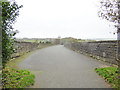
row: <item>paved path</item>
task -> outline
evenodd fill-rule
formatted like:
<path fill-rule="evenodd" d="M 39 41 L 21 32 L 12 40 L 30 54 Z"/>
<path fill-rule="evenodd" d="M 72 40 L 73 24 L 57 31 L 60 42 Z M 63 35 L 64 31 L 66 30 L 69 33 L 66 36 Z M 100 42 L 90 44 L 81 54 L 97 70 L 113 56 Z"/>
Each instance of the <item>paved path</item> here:
<path fill-rule="evenodd" d="M 98 67 L 99 66 L 104 65 L 103 62 L 100 62 L 96 60 L 90 58 L 86 56 L 80 54 L 68 49 L 61 45 L 56 45 L 58 46 L 54 46 L 42 49 L 38 51 L 31 55 L 20 63 L 19 66 L 20 67 L 24 69 L 28 69 L 32 71 L 36 76 L 35 82 L 36 81 L 34 86 L 31 87 L 40 88 L 108 88 L 108 86 L 104 80 L 99 76 L 95 73 L 94 68 Z"/>

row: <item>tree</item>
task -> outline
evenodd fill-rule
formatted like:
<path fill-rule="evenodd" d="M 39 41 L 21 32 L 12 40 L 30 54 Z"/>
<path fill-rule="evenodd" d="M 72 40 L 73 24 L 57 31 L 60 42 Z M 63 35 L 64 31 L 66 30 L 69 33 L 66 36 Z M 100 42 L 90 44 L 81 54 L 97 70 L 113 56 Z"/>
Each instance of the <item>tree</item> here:
<path fill-rule="evenodd" d="M 118 70 L 120 74 L 120 0 L 100 0 L 100 9 L 98 13 L 99 17 L 100 17 L 109 21 L 112 22 L 117 30 L 117 56 Z M 118 86 L 120 89 L 120 81 L 119 79 Z M 120 75 L 118 77 L 120 80 Z"/>
<path fill-rule="evenodd" d="M 3 68 L 4 68 L 7 62 L 11 57 L 12 52 L 13 54 L 13 48 L 14 40 L 13 35 L 14 37 L 16 33 L 17 32 L 13 31 L 13 27 L 12 26 L 15 22 L 17 17 L 19 14 L 19 9 L 22 8 L 22 4 L 21 6 L 18 6 L 16 2 L 2 2 L 2 8 L 1 6 L 2 10 L 2 58 Z"/>
<path fill-rule="evenodd" d="M 120 62 L 120 0 L 100 0 L 100 9 L 98 13 L 99 17 L 100 17 L 109 21 L 113 23 L 115 27 L 116 29 L 117 27 L 117 39 L 118 43 L 117 54 L 117 61 Z"/>

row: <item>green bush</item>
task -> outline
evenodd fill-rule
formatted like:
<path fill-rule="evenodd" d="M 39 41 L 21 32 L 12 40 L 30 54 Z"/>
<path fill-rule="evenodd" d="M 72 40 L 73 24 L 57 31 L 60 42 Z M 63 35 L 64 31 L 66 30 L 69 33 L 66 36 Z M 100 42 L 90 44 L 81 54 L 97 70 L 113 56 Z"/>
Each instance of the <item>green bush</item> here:
<path fill-rule="evenodd" d="M 46 41 L 46 44 L 51 44 L 51 42 L 50 41 Z"/>
<path fill-rule="evenodd" d="M 107 83 L 111 83 L 109 84 L 113 86 L 113 88 L 118 88 L 119 87 L 120 75 L 117 67 L 105 67 L 103 68 L 95 68 L 95 71 L 107 81 L 109 82 Z"/>
<path fill-rule="evenodd" d="M 38 43 L 43 43 L 41 41 Z"/>
<path fill-rule="evenodd" d="M 25 88 L 26 87 L 34 84 L 34 80 L 35 76 L 34 75 L 29 72 L 31 71 L 25 70 L 19 70 L 13 69 L 6 67 L 7 68 L 3 69 L 3 72 L 2 77 L 6 78 L 2 80 L 3 88 Z"/>
<path fill-rule="evenodd" d="M 15 29 L 11 26 L 16 22 L 16 20 L 19 15 L 19 9 L 23 7 L 21 4 L 21 6 L 17 6 L 19 5 L 14 1 L 13 3 L 9 2 L 0 2 L 1 7 L 2 11 L 2 26 L 1 24 L 2 28 L 2 63 L 3 67 L 0 67 L 1 68 L 3 68 L 2 79 L 2 87 L 5 88 L 24 88 L 24 87 L 32 85 L 34 82 L 34 78 L 36 77 L 27 70 L 19 70 L 13 69 L 6 67 L 7 62 L 10 60 L 11 56 L 14 52 L 13 47 L 15 39 L 13 36 L 18 32 L 13 30 Z"/>
<path fill-rule="evenodd" d="M 9 61 L 10 59 L 12 54 L 14 53 L 13 48 L 14 40 L 16 40 L 12 37 L 18 32 L 14 31 L 13 32 L 14 28 L 12 26 L 15 22 L 17 17 L 19 16 L 19 9 L 22 8 L 22 4 L 21 6 L 17 6 L 19 5 L 15 2 L 11 4 L 10 2 L 0 2 L 2 5 L 1 9 L 2 7 L 2 26 L 1 24 L 2 28 L 2 62 L 3 68 L 4 68 L 8 60 Z"/>

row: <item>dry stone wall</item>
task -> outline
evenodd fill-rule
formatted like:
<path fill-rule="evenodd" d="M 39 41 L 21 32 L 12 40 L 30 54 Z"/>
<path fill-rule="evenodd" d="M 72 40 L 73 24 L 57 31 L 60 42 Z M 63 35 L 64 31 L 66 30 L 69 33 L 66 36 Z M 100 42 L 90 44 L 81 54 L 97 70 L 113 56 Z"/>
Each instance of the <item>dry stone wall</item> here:
<path fill-rule="evenodd" d="M 86 54 L 90 56 L 98 59 L 101 60 L 108 62 L 112 64 L 117 64 L 116 59 L 117 45 L 117 41 L 97 41 L 95 42 L 72 42 L 74 43 L 70 42 L 66 42 L 65 41 L 64 46 L 76 51 L 81 53 Z"/>
<path fill-rule="evenodd" d="M 32 51 L 43 47 L 44 46 L 48 46 L 50 44 L 43 44 L 32 42 L 24 42 L 16 41 L 14 44 L 14 50 L 15 52 L 12 56 L 12 58 L 18 57 L 24 54 Z"/>

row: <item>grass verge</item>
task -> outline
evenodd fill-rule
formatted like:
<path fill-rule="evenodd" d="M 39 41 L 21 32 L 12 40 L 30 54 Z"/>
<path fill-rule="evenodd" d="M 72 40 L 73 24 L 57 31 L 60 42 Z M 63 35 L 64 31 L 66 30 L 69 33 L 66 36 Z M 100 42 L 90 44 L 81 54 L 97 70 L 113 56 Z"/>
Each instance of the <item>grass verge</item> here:
<path fill-rule="evenodd" d="M 120 79 L 120 75 L 117 67 L 104 67 L 102 68 L 95 68 L 95 70 L 98 74 L 99 75 L 103 77 L 113 88 L 118 88 L 120 83 L 119 84 Z"/>
<path fill-rule="evenodd" d="M 18 64 L 26 58 L 33 53 L 37 51 L 37 50 L 36 50 L 26 53 L 23 55 L 19 57 L 11 59 L 10 62 L 7 63 L 7 67 L 6 68 L 2 70 L 2 86 L 3 90 L 5 88 L 25 88 L 30 86 L 34 84 L 35 80 L 34 82 L 35 76 L 36 75 L 30 74 L 32 73 L 28 70 L 19 70 L 22 69 L 18 67 Z M 39 50 L 46 47 L 51 46 L 53 45 L 42 45 L 38 50 Z"/>
<path fill-rule="evenodd" d="M 18 66 L 19 63 L 22 62 L 22 61 L 36 51 L 31 51 L 33 52 L 29 52 L 21 56 L 16 58 L 12 58 L 7 64 L 7 67 L 13 68 L 20 69 Z"/>
<path fill-rule="evenodd" d="M 3 77 L 2 84 L 2 88 L 25 88 L 26 86 L 30 86 L 34 84 L 34 80 L 35 76 L 32 74 L 31 74 L 29 70 L 20 70 L 12 69 L 8 67 L 7 66 L 4 70 L 3 68 L 3 72 L 2 77 Z"/>

